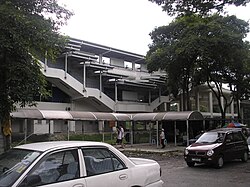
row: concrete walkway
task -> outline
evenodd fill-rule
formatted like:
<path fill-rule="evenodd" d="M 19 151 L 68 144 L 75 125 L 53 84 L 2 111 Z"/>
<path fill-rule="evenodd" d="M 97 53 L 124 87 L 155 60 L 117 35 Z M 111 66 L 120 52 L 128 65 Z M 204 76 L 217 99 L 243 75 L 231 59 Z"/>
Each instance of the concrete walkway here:
<path fill-rule="evenodd" d="M 183 152 L 185 148 L 184 146 L 176 146 L 173 144 L 167 144 L 165 148 L 163 150 L 159 144 L 159 146 L 150 144 L 135 144 L 133 145 L 125 145 L 125 148 L 123 149 L 119 147 L 115 147 L 117 148 L 121 151 L 131 151 L 146 152 L 159 153 L 174 152 L 178 152 L 183 153 Z"/>

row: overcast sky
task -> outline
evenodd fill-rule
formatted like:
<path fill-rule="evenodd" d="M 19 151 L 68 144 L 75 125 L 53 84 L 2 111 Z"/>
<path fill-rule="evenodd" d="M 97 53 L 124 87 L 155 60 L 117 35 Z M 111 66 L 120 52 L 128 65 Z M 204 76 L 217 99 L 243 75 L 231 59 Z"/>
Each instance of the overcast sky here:
<path fill-rule="evenodd" d="M 76 14 L 69 20 L 67 25 L 62 28 L 61 32 L 66 35 L 79 39 L 127 51 L 143 55 L 145 55 L 148 50 L 148 46 L 151 42 L 149 34 L 153 29 L 159 26 L 167 25 L 171 22 L 172 18 L 162 11 L 161 7 L 146 0 L 59 0 L 59 3 L 65 4 L 68 9 L 73 11 Z M 239 18 L 249 22 L 250 18 L 250 6 L 244 8 L 238 7 L 237 8 L 233 7 L 229 9 L 230 14 L 234 14 Z"/>

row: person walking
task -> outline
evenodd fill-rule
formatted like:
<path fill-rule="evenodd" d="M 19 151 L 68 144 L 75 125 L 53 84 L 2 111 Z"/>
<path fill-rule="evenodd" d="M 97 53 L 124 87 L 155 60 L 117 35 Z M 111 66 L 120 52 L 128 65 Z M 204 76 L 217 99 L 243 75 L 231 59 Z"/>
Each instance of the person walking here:
<path fill-rule="evenodd" d="M 117 128 L 117 139 L 116 143 L 119 145 L 121 145 L 121 148 L 124 148 L 123 142 L 124 134 L 124 130 L 122 126 L 120 124 Z"/>
<path fill-rule="evenodd" d="M 165 134 L 164 129 L 162 129 L 160 135 L 160 142 L 162 146 L 161 148 L 163 148 L 161 149 L 165 148 Z"/>

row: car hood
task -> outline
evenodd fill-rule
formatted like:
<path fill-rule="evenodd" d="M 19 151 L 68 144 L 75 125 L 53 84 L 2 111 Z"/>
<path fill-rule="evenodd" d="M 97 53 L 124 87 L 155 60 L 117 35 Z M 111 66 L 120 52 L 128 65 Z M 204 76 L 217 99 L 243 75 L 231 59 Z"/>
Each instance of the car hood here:
<path fill-rule="evenodd" d="M 221 143 L 205 143 L 207 144 L 201 143 L 195 143 L 191 145 L 186 149 L 191 150 L 210 150 L 215 148 L 223 144 Z"/>

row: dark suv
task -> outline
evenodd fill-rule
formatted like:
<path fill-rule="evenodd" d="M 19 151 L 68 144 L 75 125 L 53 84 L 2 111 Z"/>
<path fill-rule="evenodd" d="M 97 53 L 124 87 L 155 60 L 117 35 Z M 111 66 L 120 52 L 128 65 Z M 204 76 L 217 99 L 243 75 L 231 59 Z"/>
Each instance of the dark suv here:
<path fill-rule="evenodd" d="M 211 164 L 219 168 L 223 167 L 225 161 L 229 161 L 235 159 L 240 159 L 244 162 L 247 162 L 248 158 L 248 147 L 246 139 L 242 132 L 240 128 L 222 128 L 206 132 L 194 143 L 186 148 L 184 152 L 184 158 L 186 162 L 189 167 L 193 167 L 196 163 L 200 163 Z"/>

